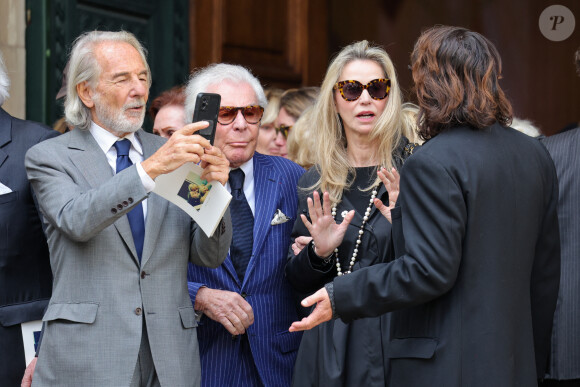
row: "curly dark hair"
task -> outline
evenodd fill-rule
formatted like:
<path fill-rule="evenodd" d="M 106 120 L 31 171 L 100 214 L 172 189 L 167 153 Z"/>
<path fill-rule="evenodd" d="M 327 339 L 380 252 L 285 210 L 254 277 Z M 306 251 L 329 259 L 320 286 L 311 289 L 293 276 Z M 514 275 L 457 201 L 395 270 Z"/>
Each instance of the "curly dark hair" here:
<path fill-rule="evenodd" d="M 465 125 L 480 130 L 497 122 L 507 126 L 512 120 L 512 107 L 499 85 L 501 74 L 501 59 L 495 46 L 486 38 L 478 33 L 460 27 L 436 26 L 424 31 L 417 41 L 411 55 L 412 71 L 419 107 L 418 123 L 421 137 L 428 139 L 451 127 Z"/>
<path fill-rule="evenodd" d="M 163 92 L 156 97 L 152 102 L 149 109 L 149 113 L 153 121 L 154 121 L 157 114 L 161 108 L 167 105 L 172 105 L 185 106 L 185 90 L 184 86 L 176 86 L 172 88 Z"/>

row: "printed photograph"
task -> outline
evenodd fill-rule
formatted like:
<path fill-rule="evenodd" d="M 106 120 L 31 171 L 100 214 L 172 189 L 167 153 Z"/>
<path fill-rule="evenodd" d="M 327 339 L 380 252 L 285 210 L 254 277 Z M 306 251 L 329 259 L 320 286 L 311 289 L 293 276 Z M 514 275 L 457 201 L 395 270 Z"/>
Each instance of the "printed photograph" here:
<path fill-rule="evenodd" d="M 190 172 L 187 176 L 182 185 L 177 195 L 185 200 L 198 211 L 199 211 L 210 192 L 212 185 L 208 184 L 208 180 L 202 180 L 196 173 Z"/>

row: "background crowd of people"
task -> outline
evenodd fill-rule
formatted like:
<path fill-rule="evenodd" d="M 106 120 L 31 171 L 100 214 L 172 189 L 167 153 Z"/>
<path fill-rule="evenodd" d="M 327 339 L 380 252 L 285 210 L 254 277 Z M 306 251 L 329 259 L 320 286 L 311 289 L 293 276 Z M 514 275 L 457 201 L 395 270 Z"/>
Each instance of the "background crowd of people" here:
<path fill-rule="evenodd" d="M 39 124 L 13 118 L 0 107 L 0 265 L 11 269 L 0 271 L 0 386 L 254 386 L 580 386 L 580 345 L 578 184 L 577 171 L 580 140 L 578 127 L 546 138 L 527 120 L 514 120 L 511 104 L 501 88 L 502 63 L 494 44 L 481 34 L 459 27 L 437 26 L 422 32 L 410 57 L 417 104 L 404 101 L 396 70 L 386 50 L 365 40 L 346 45 L 331 61 L 319 86 L 288 89 L 266 88 L 247 67 L 219 62 L 193 71 L 188 81 L 156 96 L 148 106 L 154 134 L 142 130 L 152 79 L 144 48 L 130 32 L 91 31 L 80 35 L 73 44 L 60 98 L 64 98 L 65 116 L 58 132 Z M 186 213 L 154 193 L 157 178 L 192 162 L 201 165 L 203 179 L 223 185 L 233 197 L 214 234 L 207 236 Z M 213 143 L 195 133 L 209 124 L 191 121 L 199 93 L 218 93 L 222 100 Z M 44 321 L 36 357 L 26 369 L 20 324 L 35 320 Z M 8 96 L 9 81 L 0 56 L 0 106 Z M 580 76 L 580 48 L 575 58 Z"/>

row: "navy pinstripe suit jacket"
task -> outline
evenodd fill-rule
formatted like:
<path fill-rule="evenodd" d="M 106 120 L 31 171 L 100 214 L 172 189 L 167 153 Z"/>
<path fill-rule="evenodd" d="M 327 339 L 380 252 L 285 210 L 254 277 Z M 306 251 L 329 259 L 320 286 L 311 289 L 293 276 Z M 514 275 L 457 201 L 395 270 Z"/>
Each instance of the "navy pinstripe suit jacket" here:
<path fill-rule="evenodd" d="M 580 127 L 545 138 L 543 142 L 550 154 L 554 162 L 559 182 L 559 192 L 558 213 L 560 228 L 561 252 L 561 276 L 558 301 L 554 318 L 552 337 L 549 378 L 561 380 L 580 379 L 580 220 L 579 216 L 580 208 L 580 177 L 578 173 L 580 166 Z"/>
<path fill-rule="evenodd" d="M 284 270 L 290 242 L 290 236 L 296 216 L 298 200 L 297 193 L 297 181 L 305 170 L 287 159 L 255 153 L 253 157 L 255 193 L 255 212 L 253 252 L 242 284 L 239 280 L 229 255 L 221 266 L 216 269 L 209 269 L 191 265 L 188 271 L 189 291 L 193 302 L 200 286 L 237 292 L 244 295 L 254 311 L 254 323 L 248 328 L 247 333 L 254 362 L 262 383 L 266 386 L 289 386 L 301 334 L 287 332 L 290 324 L 298 319 L 295 303 L 290 286 L 285 277 Z M 246 363 L 239 356 L 239 340 L 233 340 L 231 335 L 221 324 L 203 316 L 198 327 L 198 336 L 202 369 L 202 386 L 232 386 L 253 385 L 248 380 L 244 380 Z M 287 222 L 271 226 L 271 221 L 278 208 L 291 219 Z"/>

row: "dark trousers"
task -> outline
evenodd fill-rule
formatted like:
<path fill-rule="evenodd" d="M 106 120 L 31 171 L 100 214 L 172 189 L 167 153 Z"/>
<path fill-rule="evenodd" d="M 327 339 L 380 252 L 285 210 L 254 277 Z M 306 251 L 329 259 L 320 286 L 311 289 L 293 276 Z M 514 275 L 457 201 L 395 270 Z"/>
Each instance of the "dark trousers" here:
<path fill-rule="evenodd" d="M 6 327 L 0 325 L 0 385 L 3 387 L 20 387 L 26 366 L 22 337 L 21 327 L 18 323 L 17 325 Z"/>

